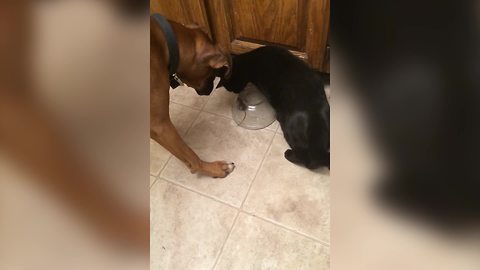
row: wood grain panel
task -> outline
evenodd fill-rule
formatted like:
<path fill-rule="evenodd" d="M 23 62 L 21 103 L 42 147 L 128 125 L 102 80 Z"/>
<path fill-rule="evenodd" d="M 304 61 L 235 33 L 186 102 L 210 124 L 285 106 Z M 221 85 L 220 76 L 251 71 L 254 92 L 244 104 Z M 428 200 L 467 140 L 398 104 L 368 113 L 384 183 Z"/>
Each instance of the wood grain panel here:
<path fill-rule="evenodd" d="M 306 42 L 306 52 L 308 55 L 308 62 L 314 68 L 322 70 L 325 56 L 326 49 L 327 35 L 330 23 L 329 24 L 330 16 L 330 0 L 310 0 L 307 9 L 308 12 L 307 17 Z"/>
<path fill-rule="evenodd" d="M 300 39 L 298 30 L 301 23 L 299 17 L 301 13 L 299 9 L 299 2 L 304 2 L 300 0 L 236 0 L 231 2 L 233 22 L 233 30 L 235 39 L 239 40 L 256 42 L 256 41 L 287 46 L 293 48 L 301 48 L 303 43 Z"/>
<path fill-rule="evenodd" d="M 209 23 L 205 6 L 204 0 L 150 0 L 150 13 L 157 13 L 161 14 L 170 20 L 180 23 L 188 25 L 189 24 L 197 24 L 206 32 L 212 37 L 212 32 Z"/>
<path fill-rule="evenodd" d="M 244 41 L 234 40 L 231 44 L 232 49 L 236 54 L 240 54 L 245 53 L 260 47 L 265 46 L 260 44 Z M 301 59 L 305 61 L 308 61 L 308 57 L 306 53 L 305 52 L 301 52 L 294 50 L 290 50 L 290 52 Z"/>
<path fill-rule="evenodd" d="M 231 51 L 231 41 L 234 39 L 233 34 L 231 18 L 231 9 L 229 0 L 206 0 L 205 2 L 210 25 L 213 36 L 214 41 L 230 51 Z"/>

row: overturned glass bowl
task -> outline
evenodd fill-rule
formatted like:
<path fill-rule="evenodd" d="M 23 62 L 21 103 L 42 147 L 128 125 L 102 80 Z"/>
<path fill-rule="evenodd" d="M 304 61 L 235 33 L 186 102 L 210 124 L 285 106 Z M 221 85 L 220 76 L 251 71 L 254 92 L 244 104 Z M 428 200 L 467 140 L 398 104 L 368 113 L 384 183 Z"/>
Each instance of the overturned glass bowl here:
<path fill-rule="evenodd" d="M 232 109 L 232 116 L 235 122 L 240 126 L 247 129 L 256 130 L 265 128 L 272 124 L 276 120 L 275 110 L 271 106 L 264 95 L 259 91 L 255 85 L 248 83 L 246 87 L 239 94 L 233 104 Z"/>

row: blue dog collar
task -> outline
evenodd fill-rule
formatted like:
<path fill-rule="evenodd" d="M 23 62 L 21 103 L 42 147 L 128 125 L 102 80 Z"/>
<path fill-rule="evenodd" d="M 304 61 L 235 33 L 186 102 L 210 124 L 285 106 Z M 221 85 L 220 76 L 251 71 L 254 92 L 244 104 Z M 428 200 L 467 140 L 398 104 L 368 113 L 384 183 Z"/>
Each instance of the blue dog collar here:
<path fill-rule="evenodd" d="M 176 74 L 178 68 L 179 62 L 179 49 L 176 37 L 170 24 L 166 19 L 166 18 L 157 13 L 152 15 L 161 28 L 165 35 L 167 43 L 169 55 L 169 63 L 168 67 L 169 71 L 170 87 L 175 88 L 179 86 L 184 84 L 183 83 Z"/>

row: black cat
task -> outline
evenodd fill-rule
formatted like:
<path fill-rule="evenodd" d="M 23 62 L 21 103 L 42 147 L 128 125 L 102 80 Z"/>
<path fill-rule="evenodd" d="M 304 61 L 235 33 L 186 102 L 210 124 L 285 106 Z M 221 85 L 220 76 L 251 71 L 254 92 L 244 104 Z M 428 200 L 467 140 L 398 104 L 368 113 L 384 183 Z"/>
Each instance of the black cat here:
<path fill-rule="evenodd" d="M 286 159 L 296 164 L 302 165 L 310 169 L 315 169 L 322 166 L 330 167 L 330 157 L 329 150 L 330 146 L 329 125 L 330 112 L 328 102 L 324 90 L 324 83 L 321 75 L 312 69 L 308 65 L 284 48 L 273 46 L 265 46 L 244 54 L 233 57 L 232 71 L 228 79 L 223 79 L 221 83 L 227 90 L 237 93 L 243 90 L 248 82 L 253 83 L 266 97 L 276 112 L 277 119 L 281 126 L 285 138 L 292 149 L 286 150 L 284 155 Z"/>

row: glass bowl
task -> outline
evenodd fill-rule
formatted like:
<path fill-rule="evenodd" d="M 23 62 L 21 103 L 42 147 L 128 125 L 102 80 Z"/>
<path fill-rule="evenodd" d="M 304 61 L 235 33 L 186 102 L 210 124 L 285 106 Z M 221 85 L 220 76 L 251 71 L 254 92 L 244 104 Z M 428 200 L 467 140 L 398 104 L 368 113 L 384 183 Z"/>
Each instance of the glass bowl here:
<path fill-rule="evenodd" d="M 235 100 L 232 107 L 232 116 L 235 122 L 240 126 L 247 129 L 256 130 L 265 128 L 272 124 L 276 119 L 275 110 L 271 106 L 264 95 L 259 91 L 255 85 L 249 83 L 240 93 Z"/>

